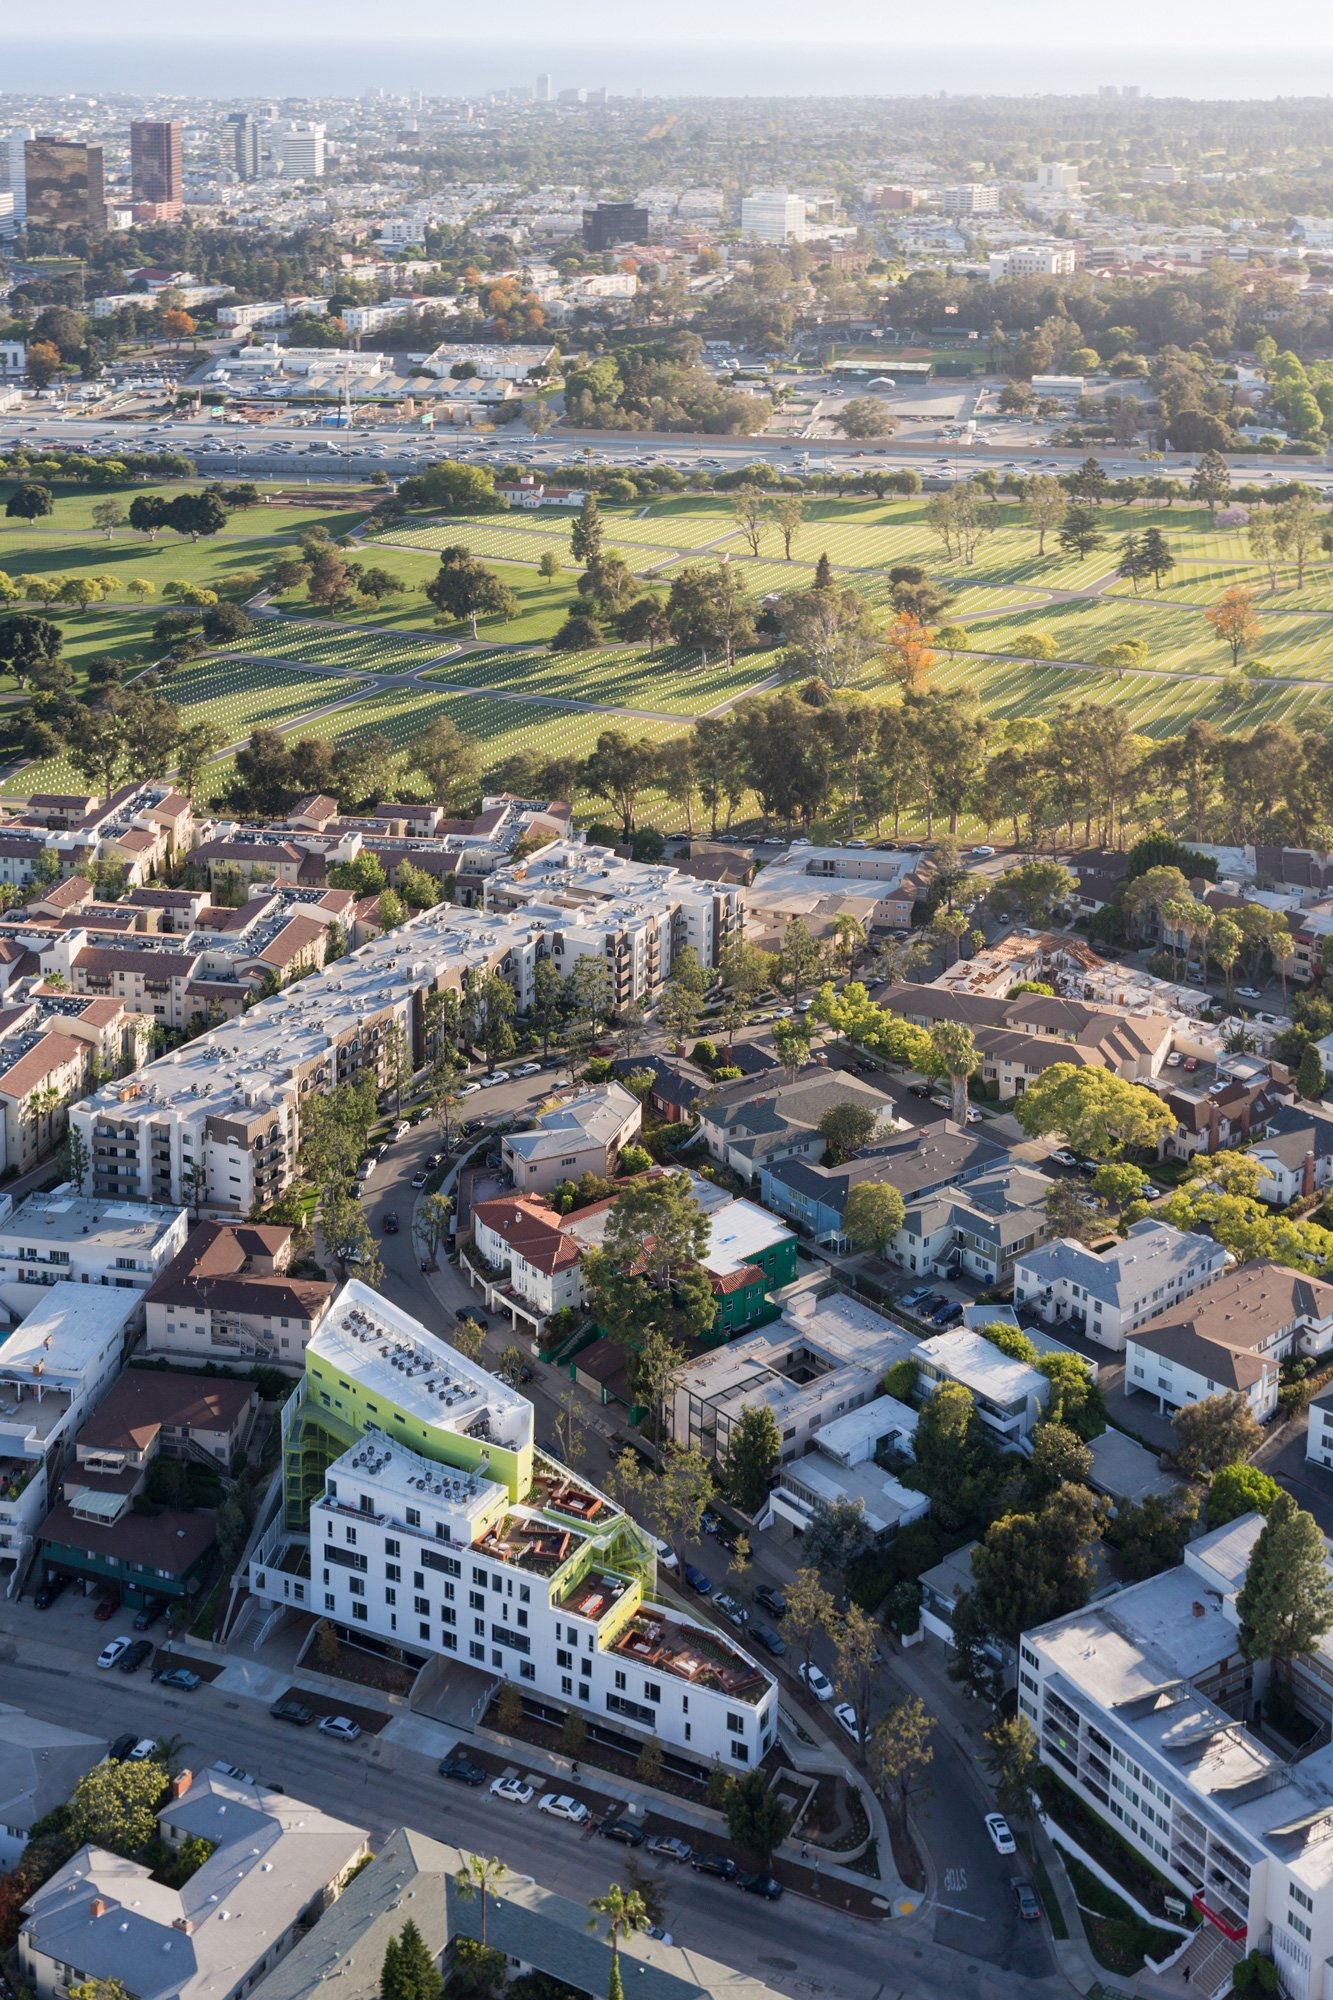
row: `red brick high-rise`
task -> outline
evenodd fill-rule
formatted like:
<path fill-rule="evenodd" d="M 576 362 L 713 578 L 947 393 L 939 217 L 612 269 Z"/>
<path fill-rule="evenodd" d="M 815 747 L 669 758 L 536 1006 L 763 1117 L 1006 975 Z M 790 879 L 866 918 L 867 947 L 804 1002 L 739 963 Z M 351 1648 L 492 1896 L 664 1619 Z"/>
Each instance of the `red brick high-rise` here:
<path fill-rule="evenodd" d="M 150 205 L 162 213 L 180 214 L 183 204 L 181 125 L 177 120 L 138 120 L 131 123 L 131 153 L 132 199 L 135 205 Z"/>

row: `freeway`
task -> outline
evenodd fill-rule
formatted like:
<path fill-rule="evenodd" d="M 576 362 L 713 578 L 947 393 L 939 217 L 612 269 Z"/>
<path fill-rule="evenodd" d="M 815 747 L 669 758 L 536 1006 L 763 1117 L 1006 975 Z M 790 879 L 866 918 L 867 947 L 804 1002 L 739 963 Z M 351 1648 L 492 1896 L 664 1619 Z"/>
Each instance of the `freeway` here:
<path fill-rule="evenodd" d="M 344 481 L 380 471 L 398 479 L 444 457 L 524 463 L 539 471 L 582 459 L 593 465 L 642 469 L 657 464 L 722 472 L 762 460 L 792 472 L 804 453 L 852 476 L 876 470 L 918 469 L 927 484 L 941 485 L 982 472 L 1069 471 L 1084 460 L 1087 451 L 1013 440 L 998 434 L 994 449 L 968 441 L 896 439 L 867 446 L 841 441 L 761 437 L 631 436 L 597 433 L 536 436 L 518 424 L 496 433 L 461 432 L 437 436 L 403 426 L 364 426 L 345 432 L 319 431 L 308 419 L 223 427 L 203 417 L 146 422 L 105 416 L 59 416 L 30 407 L 0 414 L 0 449 L 50 447 L 181 451 L 211 476 L 272 476 Z M 1271 485 L 1301 474 L 1333 492 L 1333 472 L 1320 461 L 1276 460 L 1260 453 L 1229 456 L 1233 477 Z M 1171 452 L 1151 459 L 1119 450 L 1098 457 L 1110 476 L 1188 475 L 1196 458 Z"/>

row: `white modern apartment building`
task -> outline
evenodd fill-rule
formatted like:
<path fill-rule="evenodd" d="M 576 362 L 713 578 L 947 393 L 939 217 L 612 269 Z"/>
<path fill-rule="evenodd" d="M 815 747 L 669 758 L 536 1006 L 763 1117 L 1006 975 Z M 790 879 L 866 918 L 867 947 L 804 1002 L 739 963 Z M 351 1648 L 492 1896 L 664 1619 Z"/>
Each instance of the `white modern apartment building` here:
<path fill-rule="evenodd" d="M 992 283 L 1021 277 L 1071 275 L 1076 267 L 1076 253 L 1073 244 L 1050 243 L 1018 245 L 989 254 L 988 275 Z"/>
<path fill-rule="evenodd" d="M 324 175 L 326 127 L 318 122 L 294 122 L 275 132 L 272 141 L 273 152 L 281 159 L 282 178 L 287 179 L 318 179 Z"/>
<path fill-rule="evenodd" d="M 307 1349 L 304 1389 L 284 1406 L 284 1516 L 263 1537 L 247 1568 L 251 1593 L 268 1603 L 300 1609 L 401 1647 L 410 1663 L 450 1655 L 530 1696 L 584 1712 L 591 1724 L 632 1740 L 652 1736 L 705 1762 L 717 1755 L 729 1770 L 759 1762 L 776 1737 L 778 1688 L 732 1639 L 655 1600 L 656 1559 L 644 1534 L 605 1494 L 535 1449 L 533 1405 L 369 1288 L 353 1280 L 343 1290 Z"/>
<path fill-rule="evenodd" d="M 1333 1468 L 1333 1387 L 1310 1399 L 1307 1414 L 1307 1437 L 1306 1458 L 1327 1468 Z"/>
<path fill-rule="evenodd" d="M 1036 1367 L 1008 1355 L 981 1334 L 965 1327 L 919 1341 L 912 1353 L 918 1367 L 919 1385 L 923 1393 L 932 1394 L 946 1381 L 962 1385 L 972 1396 L 978 1417 L 1010 1443 L 1020 1443 L 1041 1419 L 1050 1397 L 1050 1382 Z"/>
<path fill-rule="evenodd" d="M 939 196 L 940 206 L 945 213 L 967 215 L 998 212 L 1000 205 L 1000 189 L 997 185 L 969 183 L 944 188 Z"/>
<path fill-rule="evenodd" d="M 33 1194 L 0 1220 L 0 1299 L 13 1310 L 26 1310 L 38 1302 L 35 1289 L 63 1282 L 144 1292 L 185 1243 L 189 1222 L 184 1208 L 92 1199 L 83 1195 L 68 1181 L 45 1194 Z"/>
<path fill-rule="evenodd" d="M 1145 1218 L 1131 1227 L 1123 1241 L 1100 1253 L 1071 1238 L 1058 1239 L 1023 1254 L 1014 1265 L 1014 1303 L 1034 1311 L 1048 1327 L 1071 1327 L 1114 1352 L 1124 1350 L 1127 1335 L 1162 1311 L 1199 1291 L 1226 1268 L 1227 1254 L 1213 1239 Z"/>
<path fill-rule="evenodd" d="M 742 198 L 740 223 L 742 236 L 749 240 L 779 245 L 789 241 L 804 242 L 807 232 L 807 205 L 803 196 L 783 190 L 758 190 Z"/>
<path fill-rule="evenodd" d="M 1236 1601 L 1263 1520 L 1250 1514 L 1191 1543 L 1180 1566 L 1023 1635 L 1019 1653 L 1018 1705 L 1039 1733 L 1041 1758 L 1150 1865 L 1169 1879 L 1237 1958 L 1253 1948 L 1272 1954 L 1288 2000 L 1326 2000 L 1333 1987 L 1333 1750 L 1326 1741 L 1291 1761 L 1247 1727 L 1267 1688 L 1270 1666 L 1245 1662 L 1240 1650 Z M 1308 1716 L 1327 1722 L 1333 1686 L 1333 1647 L 1326 1638 L 1315 1655 L 1293 1661 L 1293 1692 Z M 1223 1964 L 1212 1975 L 1207 1991 L 1218 1990 Z"/>
<path fill-rule="evenodd" d="M 126 1354 L 130 1325 L 139 1307 L 139 1293 L 90 1289 L 63 1280 L 43 1291 L 25 1320 L 0 1343 L 0 1565 L 22 1567 L 30 1551 L 32 1539 L 53 1502 L 54 1490 L 76 1435 L 118 1376 Z"/>

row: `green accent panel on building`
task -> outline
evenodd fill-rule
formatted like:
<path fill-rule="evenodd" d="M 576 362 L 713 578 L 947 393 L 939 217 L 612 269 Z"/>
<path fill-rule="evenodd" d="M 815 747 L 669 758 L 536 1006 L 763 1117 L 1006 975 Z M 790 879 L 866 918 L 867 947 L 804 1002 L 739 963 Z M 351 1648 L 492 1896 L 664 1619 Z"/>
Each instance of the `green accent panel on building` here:
<path fill-rule="evenodd" d="M 505 1486 L 511 1504 L 525 1499 L 532 1484 L 532 1453 L 530 1445 L 516 1451 L 493 1442 L 432 1425 L 382 1395 L 370 1395 L 360 1383 L 343 1377 L 323 1357 L 307 1352 L 305 1395 L 310 1420 L 337 1435 L 347 1432 L 344 1450 L 372 1428 L 429 1460 L 467 1473 L 480 1470 L 485 1459 L 485 1476 Z"/>

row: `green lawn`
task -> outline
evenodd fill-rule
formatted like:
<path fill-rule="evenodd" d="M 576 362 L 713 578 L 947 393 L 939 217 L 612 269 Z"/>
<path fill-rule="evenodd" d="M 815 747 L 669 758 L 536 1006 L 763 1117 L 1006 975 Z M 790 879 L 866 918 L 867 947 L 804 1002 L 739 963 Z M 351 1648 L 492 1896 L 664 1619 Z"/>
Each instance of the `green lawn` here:
<path fill-rule="evenodd" d="M 451 643 L 442 636 L 364 633 L 346 630 L 332 621 L 308 621 L 293 622 L 256 621 L 251 634 L 223 650 L 250 658 L 285 660 L 360 673 L 408 672 L 448 651 Z"/>
<path fill-rule="evenodd" d="M 730 671 L 721 657 L 701 668 L 697 649 L 671 648 L 650 656 L 645 650 L 621 647 L 571 654 L 502 651 L 463 654 L 425 676 L 432 682 L 529 692 L 538 695 L 687 716 L 707 712 L 719 703 L 742 696 L 773 673 L 775 664 L 772 652 L 743 656 Z"/>
<path fill-rule="evenodd" d="M 1030 715 L 1050 720 L 1061 705 L 1095 702 L 1128 714 L 1136 731 L 1155 738 L 1179 733 L 1195 717 L 1205 718 L 1224 731 L 1248 729 L 1261 722 L 1281 721 L 1298 730 L 1323 727 L 1327 719 L 1328 696 L 1321 687 L 1265 688 L 1261 683 L 1241 706 L 1232 705 L 1227 690 L 1217 681 L 1178 679 L 1147 673 L 1116 676 L 1075 670 L 1054 663 L 999 662 L 958 655 L 941 657 L 931 676 L 932 687 L 965 688 L 975 692 L 985 712 L 1004 721 Z"/>
<path fill-rule="evenodd" d="M 443 652 L 459 640 L 471 638 L 470 622 L 466 619 L 437 628 L 434 607 L 424 595 L 424 588 L 439 568 L 432 554 L 400 550 L 377 543 L 366 550 L 364 559 L 389 570 L 409 586 L 403 595 L 384 599 L 377 606 L 358 607 L 346 616 L 351 623 L 438 633 L 437 649 Z M 478 636 L 512 641 L 549 640 L 567 617 L 577 584 L 572 566 L 560 578 L 547 583 L 532 567 L 493 563 L 496 574 L 512 589 L 521 604 L 519 614 L 509 621 L 493 618 L 479 620 Z M 301 590 L 273 600 L 275 609 L 298 617 L 319 617 Z"/>

